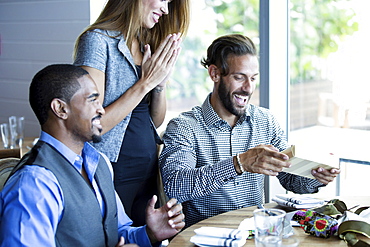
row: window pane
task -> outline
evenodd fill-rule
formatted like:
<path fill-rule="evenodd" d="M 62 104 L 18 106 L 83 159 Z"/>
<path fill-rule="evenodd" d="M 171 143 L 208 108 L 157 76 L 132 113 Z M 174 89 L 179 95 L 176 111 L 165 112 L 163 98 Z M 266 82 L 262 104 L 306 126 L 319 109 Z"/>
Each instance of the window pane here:
<path fill-rule="evenodd" d="M 369 15 L 366 11 L 370 6 L 370 2 L 361 0 L 290 0 L 290 35 L 291 39 L 290 48 L 290 143 L 298 144 L 303 148 L 309 149 L 312 154 L 312 159 L 315 159 L 315 150 L 322 149 L 332 152 L 340 158 L 362 159 L 367 159 L 359 150 L 354 149 L 355 145 L 368 145 L 365 136 L 369 134 L 370 126 L 370 84 L 367 78 L 367 64 L 363 59 L 369 57 L 370 50 L 366 48 L 370 42 Z M 358 138 L 342 139 L 350 132 L 357 136 L 358 131 L 363 131 L 363 137 Z M 353 166 L 360 174 L 363 166 Z M 345 177 L 345 169 L 341 175 Z M 352 151 L 347 153 L 342 150 Z"/>
<path fill-rule="evenodd" d="M 206 50 L 213 40 L 219 36 L 231 33 L 241 33 L 250 37 L 258 46 L 259 42 L 258 35 L 259 0 L 192 0 L 191 24 L 190 29 L 183 43 L 181 52 L 167 89 L 168 108 L 169 112 L 167 114 L 169 118 L 181 111 L 189 110 L 193 106 L 202 104 L 207 95 L 212 91 L 213 83 L 209 78 L 207 70 L 200 64 L 201 59 L 206 56 Z M 257 105 L 259 101 L 258 90 L 257 89 L 250 102 Z"/>

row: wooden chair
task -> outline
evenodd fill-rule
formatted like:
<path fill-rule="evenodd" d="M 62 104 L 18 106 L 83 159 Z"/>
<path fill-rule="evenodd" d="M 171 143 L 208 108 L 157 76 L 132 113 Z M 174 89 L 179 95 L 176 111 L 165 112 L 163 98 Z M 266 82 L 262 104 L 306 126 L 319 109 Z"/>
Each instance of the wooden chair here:
<path fill-rule="evenodd" d="M 18 163 L 20 160 L 20 158 L 3 158 L 1 159 L 0 160 L 0 191 L 2 190 L 4 185 L 12 170 Z"/>
<path fill-rule="evenodd" d="M 13 149 L 1 149 L 0 152 L 0 159 L 5 158 L 21 158 L 21 150 L 20 148 L 17 148 Z"/>
<path fill-rule="evenodd" d="M 164 191 L 164 187 L 162 178 L 160 168 L 158 168 L 157 179 L 157 183 L 158 195 L 158 199 L 161 207 L 162 206 L 166 204 L 166 203 L 169 199 L 167 195 L 166 195 Z M 157 152 L 158 158 L 163 148 L 163 144 L 159 144 L 161 145 L 157 145 Z"/>

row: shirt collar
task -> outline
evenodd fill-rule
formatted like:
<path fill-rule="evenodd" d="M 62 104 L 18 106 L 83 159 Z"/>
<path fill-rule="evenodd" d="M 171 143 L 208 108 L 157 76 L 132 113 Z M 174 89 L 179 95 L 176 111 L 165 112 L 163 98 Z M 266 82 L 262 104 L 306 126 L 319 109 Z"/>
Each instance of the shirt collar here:
<path fill-rule="evenodd" d="M 131 54 L 131 52 L 128 47 L 124 36 L 121 32 L 113 30 L 106 30 L 106 33 L 111 37 L 113 37 L 118 40 L 118 49 L 126 58 L 134 69 L 136 76 L 140 77 L 139 76 L 135 66 L 135 63 Z"/>
<path fill-rule="evenodd" d="M 42 131 L 40 136 L 40 140 L 45 142 L 52 146 L 53 147 L 63 156 L 73 165 L 78 155 L 61 142 L 52 136 L 47 133 L 43 131 Z"/>
<path fill-rule="evenodd" d="M 100 156 L 98 151 L 89 143 L 85 142 L 82 152 L 81 156 L 74 152 L 61 142 L 47 133 L 42 131 L 40 136 L 40 140 L 47 143 L 53 147 L 63 156 L 80 172 L 82 168 L 82 161 L 83 161 L 85 169 L 90 181 L 92 181 L 97 168 Z"/>
<path fill-rule="evenodd" d="M 90 181 L 92 181 L 96 171 L 98 164 L 100 156 L 99 152 L 89 143 L 87 142 L 85 142 L 84 147 L 82 151 L 82 157 L 84 161 L 85 167 L 85 169 Z"/>
<path fill-rule="evenodd" d="M 205 100 L 202 105 L 202 109 L 205 121 L 208 126 L 209 126 L 213 125 L 217 123 L 221 124 L 221 122 L 227 122 L 220 118 L 213 108 L 210 102 L 210 100 L 212 93 L 210 93 Z M 249 122 L 250 120 L 250 104 L 248 104 L 248 106 L 245 112 L 246 113 L 242 115 L 238 121 L 239 124 L 239 122 L 241 123 L 245 121 Z"/>
<path fill-rule="evenodd" d="M 122 39 L 120 38 L 124 36 L 122 35 L 121 32 L 114 30 L 104 30 L 107 34 L 108 36 L 117 38 L 118 39 Z"/>

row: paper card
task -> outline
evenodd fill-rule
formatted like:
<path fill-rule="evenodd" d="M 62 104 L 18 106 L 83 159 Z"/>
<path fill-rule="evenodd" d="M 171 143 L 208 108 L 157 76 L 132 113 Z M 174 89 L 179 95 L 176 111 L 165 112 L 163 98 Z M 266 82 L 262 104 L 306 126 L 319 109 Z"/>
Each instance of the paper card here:
<path fill-rule="evenodd" d="M 315 179 L 311 174 L 311 170 L 320 167 L 327 169 L 338 168 L 339 164 L 339 158 L 332 153 L 328 152 L 313 152 L 309 154 L 305 153 L 304 150 L 297 149 L 295 144 L 283 151 L 282 153 L 286 154 L 290 157 L 289 162 L 291 162 L 291 168 L 284 168 L 283 171 L 289 173 L 301 176 L 310 178 Z M 308 158 L 309 155 L 313 158 Z"/>

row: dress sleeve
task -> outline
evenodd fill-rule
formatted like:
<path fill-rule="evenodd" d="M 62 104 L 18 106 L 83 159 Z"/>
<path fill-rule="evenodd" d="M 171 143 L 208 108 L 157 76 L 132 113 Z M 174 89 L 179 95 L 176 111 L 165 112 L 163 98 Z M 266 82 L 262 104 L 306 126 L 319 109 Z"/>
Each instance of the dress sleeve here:
<path fill-rule="evenodd" d="M 132 221 L 125 212 L 123 205 L 117 193 L 115 191 L 115 196 L 117 208 L 118 226 L 118 232 L 119 236 L 123 236 L 125 240 L 125 243 L 135 243 L 139 245 L 140 246 L 151 246 L 151 244 L 148 236 L 146 232 L 146 228 L 145 226 L 141 227 L 131 227 L 131 226 L 133 222 Z M 109 160 L 105 154 L 101 153 L 102 157 L 105 159 L 107 166 L 108 166 L 112 176 L 112 181 L 113 179 L 113 170 L 111 164 Z"/>
<path fill-rule="evenodd" d="M 58 223 L 62 216 L 64 201 L 61 189 L 54 174 L 45 168 L 38 166 L 25 166 L 14 174 L 9 180 L 0 194 L 0 246 L 26 246 L 51 247 L 55 246 L 55 240 L 54 238 Z"/>
<path fill-rule="evenodd" d="M 78 47 L 76 53 L 76 57 L 73 65 L 80 66 L 88 66 L 99 70 L 105 73 L 108 54 L 107 49 L 107 39 L 105 39 L 109 37 L 97 31 L 89 31 L 81 36 Z"/>
<path fill-rule="evenodd" d="M 277 177 L 279 180 L 282 186 L 287 190 L 297 194 L 307 194 L 316 193 L 318 192 L 320 187 L 324 187 L 325 185 L 317 180 L 296 175 L 283 172 L 281 172 Z"/>
<path fill-rule="evenodd" d="M 124 208 L 119 197 L 116 192 L 117 211 L 118 217 L 118 230 L 119 236 L 123 236 L 125 240 L 125 244 L 130 243 L 134 243 L 139 245 L 140 246 L 151 246 L 150 240 L 146 232 L 146 226 L 136 227 L 131 227 L 132 221 L 126 214 L 124 210 Z"/>

